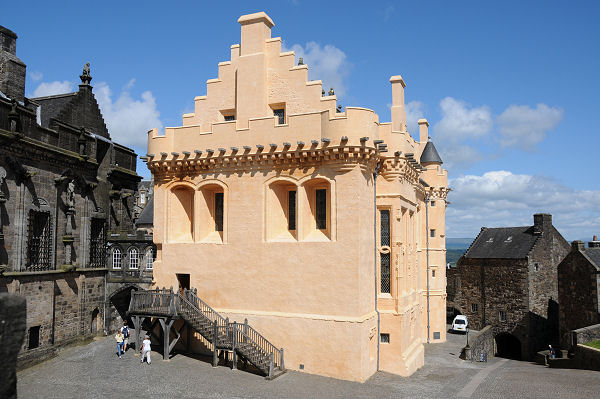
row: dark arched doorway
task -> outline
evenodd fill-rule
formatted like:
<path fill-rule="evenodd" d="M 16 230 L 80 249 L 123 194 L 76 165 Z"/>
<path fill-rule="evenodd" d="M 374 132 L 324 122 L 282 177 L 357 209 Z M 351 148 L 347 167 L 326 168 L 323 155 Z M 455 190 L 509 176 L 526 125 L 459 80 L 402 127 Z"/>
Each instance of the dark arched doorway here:
<path fill-rule="evenodd" d="M 95 334 L 98 332 L 98 328 L 99 318 L 98 319 L 99 313 L 99 309 L 97 308 L 95 308 L 92 313 L 91 316 L 90 332 L 93 334 Z"/>
<path fill-rule="evenodd" d="M 508 333 L 501 333 L 495 337 L 496 346 L 497 350 L 496 352 L 496 356 L 501 357 L 518 360 L 521 360 L 521 344 L 520 340 L 513 335 Z"/>
<path fill-rule="evenodd" d="M 131 291 L 136 291 L 140 288 L 134 285 L 132 285 L 122 287 L 113 293 L 110 297 L 109 301 L 111 305 L 115 308 L 122 320 L 127 320 L 129 326 L 133 326 L 132 320 L 127 317 L 127 311 L 128 311 L 131 298 Z"/>

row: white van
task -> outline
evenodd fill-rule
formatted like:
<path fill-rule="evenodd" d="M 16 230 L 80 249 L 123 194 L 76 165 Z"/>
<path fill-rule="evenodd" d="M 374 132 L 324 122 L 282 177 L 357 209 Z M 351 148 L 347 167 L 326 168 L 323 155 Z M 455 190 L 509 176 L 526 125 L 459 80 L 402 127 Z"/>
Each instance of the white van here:
<path fill-rule="evenodd" d="M 466 332 L 468 327 L 468 323 L 467 316 L 463 315 L 457 315 L 454 319 L 452 323 L 452 330 L 458 332 Z"/>

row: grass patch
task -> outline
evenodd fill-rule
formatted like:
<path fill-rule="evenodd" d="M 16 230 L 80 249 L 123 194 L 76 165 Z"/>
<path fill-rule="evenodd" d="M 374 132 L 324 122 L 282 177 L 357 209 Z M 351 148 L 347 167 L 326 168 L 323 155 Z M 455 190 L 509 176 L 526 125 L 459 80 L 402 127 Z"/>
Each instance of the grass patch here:
<path fill-rule="evenodd" d="M 598 349 L 600 349 L 600 339 L 598 340 L 597 340 L 585 343 L 583 345 L 591 347 Z"/>

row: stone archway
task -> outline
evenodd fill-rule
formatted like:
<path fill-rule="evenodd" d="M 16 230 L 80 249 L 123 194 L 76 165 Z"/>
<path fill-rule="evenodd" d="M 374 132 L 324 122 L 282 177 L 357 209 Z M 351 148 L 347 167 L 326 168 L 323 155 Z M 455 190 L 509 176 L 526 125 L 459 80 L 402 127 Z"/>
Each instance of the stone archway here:
<path fill-rule="evenodd" d="M 509 333 L 502 333 L 495 336 L 496 348 L 496 356 L 501 357 L 517 360 L 521 360 L 522 353 L 521 352 L 521 343 L 519 339 L 513 335 Z"/>
<path fill-rule="evenodd" d="M 133 326 L 132 320 L 127 317 L 127 311 L 128 311 L 131 298 L 131 291 L 136 291 L 142 289 L 136 284 L 128 284 L 121 287 L 117 289 L 108 297 L 107 301 L 107 305 L 112 306 L 116 311 L 122 320 L 128 320 L 128 325 Z M 109 320 L 108 325 L 111 326 L 113 320 Z M 120 327 L 118 326 L 112 326 L 115 327 Z"/>

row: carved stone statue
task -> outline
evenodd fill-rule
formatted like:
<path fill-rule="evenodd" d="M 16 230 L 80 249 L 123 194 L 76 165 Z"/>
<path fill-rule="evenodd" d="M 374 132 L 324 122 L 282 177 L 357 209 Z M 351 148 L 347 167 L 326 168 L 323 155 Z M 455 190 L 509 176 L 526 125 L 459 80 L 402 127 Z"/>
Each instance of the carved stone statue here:
<path fill-rule="evenodd" d="M 67 186 L 66 199 L 66 204 L 69 208 L 73 208 L 74 206 L 74 197 L 75 185 L 73 180 L 69 181 L 69 182 Z"/>
<path fill-rule="evenodd" d="M 334 89 L 335 88 L 331 87 L 328 93 L 329 96 L 333 96 L 335 94 Z"/>
<path fill-rule="evenodd" d="M 10 131 L 14 133 L 19 131 L 19 119 L 20 119 L 19 115 L 17 111 L 17 101 L 13 98 L 11 101 L 11 109 L 9 112 L 8 117 L 9 121 Z"/>
<path fill-rule="evenodd" d="M 91 63 L 87 62 L 84 67 L 82 73 L 82 75 L 80 75 L 80 78 L 82 82 L 82 84 L 87 85 L 89 85 L 92 79 L 90 72 L 90 64 Z"/>

